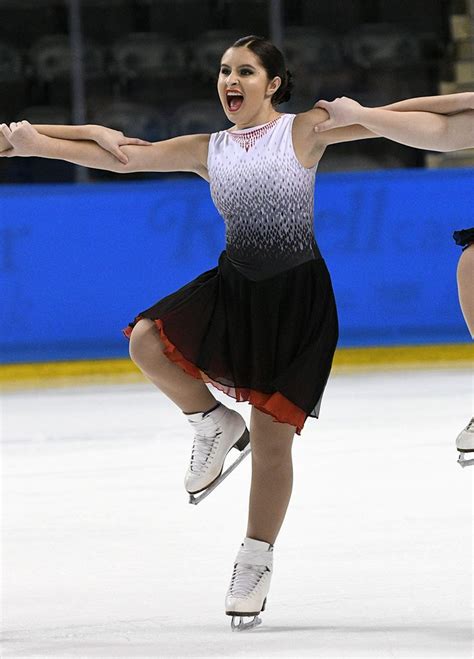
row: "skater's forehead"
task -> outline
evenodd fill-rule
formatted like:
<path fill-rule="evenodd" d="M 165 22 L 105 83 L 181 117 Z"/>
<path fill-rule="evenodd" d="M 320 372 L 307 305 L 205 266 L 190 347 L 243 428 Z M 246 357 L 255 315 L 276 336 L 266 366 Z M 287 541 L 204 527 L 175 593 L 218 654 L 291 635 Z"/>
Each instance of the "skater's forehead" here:
<path fill-rule="evenodd" d="M 258 68 L 260 64 L 258 57 L 247 48 L 245 47 L 241 47 L 237 48 L 229 48 L 223 55 L 221 59 L 221 66 L 227 66 L 231 67 L 233 65 L 252 68 Z"/>

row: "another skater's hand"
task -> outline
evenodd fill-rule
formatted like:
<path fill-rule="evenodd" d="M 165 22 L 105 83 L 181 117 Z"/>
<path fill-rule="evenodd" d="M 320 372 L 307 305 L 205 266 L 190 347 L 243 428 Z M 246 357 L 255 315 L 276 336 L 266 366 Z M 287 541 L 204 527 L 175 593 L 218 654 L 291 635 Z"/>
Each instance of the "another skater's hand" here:
<path fill-rule="evenodd" d="M 40 142 L 44 139 L 28 121 L 24 120 L 19 122 L 12 122 L 9 126 L 6 124 L 0 124 L 0 134 L 2 137 L 2 145 L 5 141 L 10 147 L 5 150 L 0 150 L 0 157 L 27 156 L 34 156 L 38 154 Z"/>
<path fill-rule="evenodd" d="M 137 138 L 131 138 L 124 136 L 123 132 L 109 128 L 97 125 L 92 126 L 92 139 L 105 150 L 109 152 L 123 164 L 128 164 L 128 159 L 126 154 L 119 148 L 126 145 L 135 145 L 148 146 L 154 143 Z"/>
<path fill-rule="evenodd" d="M 0 153 L 12 149 L 12 145 L 8 141 L 4 135 L 0 131 Z"/>
<path fill-rule="evenodd" d="M 318 101 L 314 106 L 315 108 L 319 107 L 327 111 L 330 118 L 318 124 L 314 128 L 314 132 L 323 132 L 332 129 L 361 123 L 361 114 L 364 108 L 355 100 L 346 97 L 342 97 L 330 102 L 325 100 Z"/>

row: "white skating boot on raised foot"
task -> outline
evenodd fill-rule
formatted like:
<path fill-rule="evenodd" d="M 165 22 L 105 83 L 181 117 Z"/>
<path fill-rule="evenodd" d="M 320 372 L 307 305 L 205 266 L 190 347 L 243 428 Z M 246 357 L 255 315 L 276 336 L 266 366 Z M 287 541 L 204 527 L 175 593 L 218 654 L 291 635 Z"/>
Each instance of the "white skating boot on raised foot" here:
<path fill-rule="evenodd" d="M 240 631 L 254 628 L 262 622 L 258 616 L 264 610 L 270 586 L 273 569 L 273 546 L 265 542 L 246 537 L 236 557 L 230 585 L 225 600 L 226 615 L 232 616 L 231 629 Z M 243 617 L 253 617 L 252 621 L 244 622 Z M 239 625 L 235 625 L 235 618 L 240 617 Z"/>
<path fill-rule="evenodd" d="M 461 432 L 458 436 L 456 442 L 456 447 L 459 453 L 458 463 L 463 467 L 474 465 L 474 416 L 465 428 Z M 473 454 L 468 458 L 465 456 L 470 453 Z"/>
<path fill-rule="evenodd" d="M 190 462 L 185 478 L 185 487 L 190 496 L 190 503 L 196 504 L 211 492 L 240 462 L 250 451 L 249 434 L 245 421 L 240 414 L 220 403 L 209 411 L 185 414 L 195 433 Z M 227 455 L 233 447 L 241 452 L 240 457 L 223 473 L 223 466 Z M 204 493 L 199 497 L 193 496 L 200 492 Z"/>

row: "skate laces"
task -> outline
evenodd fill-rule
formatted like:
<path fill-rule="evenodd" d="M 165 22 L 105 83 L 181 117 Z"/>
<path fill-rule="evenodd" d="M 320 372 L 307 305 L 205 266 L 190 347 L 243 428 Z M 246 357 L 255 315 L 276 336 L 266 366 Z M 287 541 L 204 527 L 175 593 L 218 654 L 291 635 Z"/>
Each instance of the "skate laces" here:
<path fill-rule="evenodd" d="M 212 417 L 208 416 L 199 421 L 189 420 L 190 423 L 195 427 L 196 431 L 192 449 L 190 468 L 192 472 L 199 472 L 204 469 L 209 459 L 216 451 L 218 442 L 216 440 L 222 433 L 218 424 Z"/>
<path fill-rule="evenodd" d="M 258 585 L 263 576 L 268 569 L 266 566 L 237 563 L 235 564 L 230 586 L 229 589 L 231 596 L 239 598 L 249 596 Z"/>

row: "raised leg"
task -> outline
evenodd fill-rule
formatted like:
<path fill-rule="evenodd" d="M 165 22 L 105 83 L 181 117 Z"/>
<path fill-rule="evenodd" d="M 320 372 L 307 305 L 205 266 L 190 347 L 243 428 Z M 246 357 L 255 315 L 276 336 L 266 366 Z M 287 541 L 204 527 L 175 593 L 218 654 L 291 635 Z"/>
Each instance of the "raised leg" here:
<path fill-rule="evenodd" d="M 473 338 L 474 338 L 474 244 L 471 244 L 468 248 L 463 251 L 458 263 L 457 273 L 457 277 L 459 300 L 462 311 L 467 325 Z"/>
<path fill-rule="evenodd" d="M 293 438 L 296 428 L 292 425 L 275 422 L 271 416 L 252 407 L 250 427 L 250 438 L 252 453 L 252 472 L 247 533 L 247 537 L 274 544 L 284 519 L 292 491 L 293 475 L 292 457 L 291 453 Z"/>
<path fill-rule="evenodd" d="M 148 319 L 141 319 L 135 326 L 130 337 L 130 343 L 129 348 L 132 361 L 138 366 L 145 376 L 185 413 L 190 414 L 211 409 L 217 402 L 205 383 L 184 372 L 182 368 L 167 358 L 164 353 L 164 346 L 155 323 Z"/>

